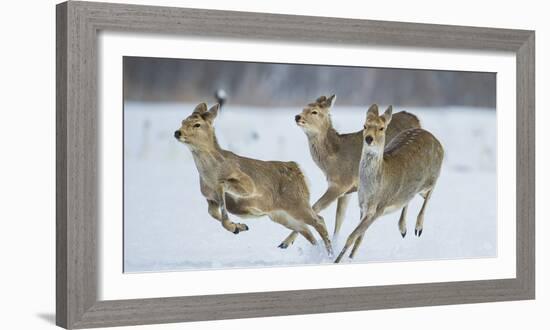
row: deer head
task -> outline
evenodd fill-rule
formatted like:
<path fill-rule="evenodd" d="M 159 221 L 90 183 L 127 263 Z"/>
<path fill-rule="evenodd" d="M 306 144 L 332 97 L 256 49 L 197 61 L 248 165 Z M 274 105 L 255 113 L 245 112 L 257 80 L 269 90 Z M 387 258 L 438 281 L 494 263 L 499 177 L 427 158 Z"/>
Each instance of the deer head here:
<path fill-rule="evenodd" d="M 299 126 L 307 133 L 319 133 L 331 127 L 330 110 L 335 99 L 337 96 L 333 95 L 329 97 L 321 96 L 314 102 L 309 104 L 303 109 L 301 113 L 295 116 L 295 120 L 298 126 Z"/>
<path fill-rule="evenodd" d="M 385 144 L 386 129 L 391 120 L 392 116 L 392 106 L 390 105 L 382 115 L 379 115 L 378 108 L 377 104 L 373 104 L 367 111 L 366 119 L 365 123 L 363 127 L 363 132 L 364 146 L 375 151 L 383 151 Z"/>
<path fill-rule="evenodd" d="M 195 108 L 191 115 L 182 121 L 180 128 L 174 132 L 174 137 L 179 141 L 193 148 L 206 148 L 212 145 L 215 141 L 214 127 L 213 123 L 219 111 L 219 104 L 215 104 L 208 111 L 206 103 L 200 103 Z"/>

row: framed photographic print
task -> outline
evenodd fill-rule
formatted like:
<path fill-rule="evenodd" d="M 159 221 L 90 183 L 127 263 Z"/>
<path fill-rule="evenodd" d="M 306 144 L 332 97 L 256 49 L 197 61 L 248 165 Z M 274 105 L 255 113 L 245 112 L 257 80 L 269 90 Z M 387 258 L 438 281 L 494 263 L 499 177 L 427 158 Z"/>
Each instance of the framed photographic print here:
<path fill-rule="evenodd" d="M 375 21 L 70 1 L 57 5 L 57 324 L 66 329 L 331 312 L 528 299 L 535 299 L 534 184 L 534 117 L 535 31 Z"/>

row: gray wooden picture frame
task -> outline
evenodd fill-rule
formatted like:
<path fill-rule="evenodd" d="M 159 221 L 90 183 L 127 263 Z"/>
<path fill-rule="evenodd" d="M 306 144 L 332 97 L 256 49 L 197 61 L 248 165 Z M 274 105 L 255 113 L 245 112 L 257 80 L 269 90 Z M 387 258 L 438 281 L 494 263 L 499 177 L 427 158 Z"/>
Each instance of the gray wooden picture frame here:
<path fill-rule="evenodd" d="M 65 2 L 56 6 L 57 51 L 56 186 L 56 323 L 64 328 L 79 328 L 286 315 L 351 311 L 390 308 L 534 299 L 535 295 L 535 35 L 534 31 L 314 17 L 131 5 L 85 2 Z M 125 31 L 145 33 L 159 33 L 213 37 L 256 39 L 303 43 L 327 42 L 335 44 L 409 46 L 464 50 L 510 51 L 515 53 L 517 69 L 517 177 L 516 278 L 489 280 L 289 291 L 106 301 L 98 301 L 98 196 L 100 189 L 98 182 L 98 107 L 97 36 L 99 31 Z"/>

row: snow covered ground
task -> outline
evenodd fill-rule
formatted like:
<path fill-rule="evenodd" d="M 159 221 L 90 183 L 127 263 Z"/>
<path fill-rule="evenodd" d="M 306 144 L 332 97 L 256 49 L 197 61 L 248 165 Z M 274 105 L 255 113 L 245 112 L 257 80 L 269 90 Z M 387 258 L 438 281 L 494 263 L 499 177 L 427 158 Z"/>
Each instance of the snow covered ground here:
<path fill-rule="evenodd" d="M 301 236 L 286 251 L 276 247 L 290 232 L 266 217 L 251 219 L 239 219 L 233 216 L 234 221 L 246 223 L 251 230 L 235 235 L 229 232 L 207 214 L 207 204 L 199 189 L 199 178 L 189 150 L 173 138 L 173 132 L 179 127 L 181 120 L 190 114 L 195 105 L 189 104 L 153 104 L 125 103 L 124 149 L 124 260 L 125 272 L 164 271 L 237 267 L 257 267 L 331 263 L 334 259 L 326 257 L 322 244 L 313 247 Z M 408 233 L 403 240 L 397 228 L 398 212 L 380 218 L 368 230 L 362 245 L 353 262 L 374 262 L 492 257 L 496 256 L 496 116 L 494 111 L 462 108 L 426 109 L 406 108 L 421 118 L 422 126 L 431 131 L 441 142 L 446 150 L 446 156 L 438 184 L 426 211 L 423 235 L 419 238 L 414 236 L 414 225 L 422 201 L 420 197 L 415 198 L 409 208 L 407 223 Z M 327 188 L 324 176 L 311 159 L 305 134 L 294 124 L 293 117 L 300 109 L 276 109 L 248 108 L 226 105 L 216 120 L 216 132 L 221 146 L 241 155 L 264 160 L 292 160 L 299 163 L 310 182 L 312 203 L 316 201 Z M 361 129 L 367 108 L 344 108 L 336 104 L 332 112 L 334 125 L 341 133 Z M 359 213 L 356 194 L 351 199 L 339 239 L 334 240 L 334 251 L 338 253 L 348 235 L 358 223 Z M 322 213 L 331 234 L 333 229 L 336 202 Z"/>

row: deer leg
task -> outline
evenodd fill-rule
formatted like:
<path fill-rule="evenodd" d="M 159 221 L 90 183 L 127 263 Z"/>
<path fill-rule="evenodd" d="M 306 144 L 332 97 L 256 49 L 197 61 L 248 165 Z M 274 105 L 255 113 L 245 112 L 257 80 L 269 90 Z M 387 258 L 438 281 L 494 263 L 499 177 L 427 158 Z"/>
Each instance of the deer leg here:
<path fill-rule="evenodd" d="M 359 247 L 362 242 L 364 235 L 365 234 L 362 234 L 355 240 L 353 248 L 349 256 L 350 259 L 353 259 Z"/>
<path fill-rule="evenodd" d="M 344 219 L 349 200 L 349 194 L 345 194 L 343 195 L 337 199 L 337 203 L 336 218 L 334 232 L 333 237 L 337 237 Z"/>
<path fill-rule="evenodd" d="M 249 227 L 245 224 L 237 223 L 232 222 L 229 218 L 226 207 L 225 194 L 223 187 L 220 187 L 218 192 L 219 200 L 218 204 L 220 205 L 221 217 L 221 222 L 223 227 L 227 230 L 235 234 L 237 234 L 242 231 L 247 231 Z"/>
<path fill-rule="evenodd" d="M 294 231 L 294 229 L 283 242 L 278 245 L 279 248 L 285 249 L 291 245 L 292 245 L 295 240 L 300 233 L 298 231 Z"/>
<path fill-rule="evenodd" d="M 292 216 L 283 211 L 285 213 L 275 213 L 270 215 L 270 217 L 273 221 L 278 223 L 292 230 L 291 234 L 277 247 L 284 249 L 293 244 L 298 234 L 300 234 L 309 241 L 312 245 L 316 245 L 317 243 L 315 238 L 306 225 L 300 223 L 293 219 L 288 219 Z"/>
<path fill-rule="evenodd" d="M 340 253 L 334 263 L 339 263 L 347 251 L 351 246 L 351 245 L 355 244 L 353 250 L 357 250 L 361 243 L 362 239 L 357 242 L 356 241 L 359 237 L 364 235 L 364 233 L 372 223 L 376 217 L 373 215 L 366 215 L 361 221 L 359 225 L 355 229 L 349 236 L 346 242 L 344 247 Z"/>
<path fill-rule="evenodd" d="M 307 226 L 303 226 L 305 227 L 299 229 L 299 232 L 309 243 L 313 245 L 317 245 L 317 241 L 315 237 L 311 232 Z"/>
<path fill-rule="evenodd" d="M 308 225 L 312 226 L 319 234 L 323 240 L 326 248 L 329 255 L 332 255 L 332 244 L 329 238 L 327 229 L 323 218 L 315 213 L 312 209 L 307 206 L 310 209 L 301 209 L 289 211 L 289 215 L 298 221 L 301 221 Z"/>
<path fill-rule="evenodd" d="M 332 203 L 338 198 L 343 195 L 344 191 L 343 190 L 334 186 L 330 186 L 327 190 L 313 206 L 313 212 L 318 213 L 327 207 Z"/>
<path fill-rule="evenodd" d="M 250 228 L 245 224 L 236 223 L 232 223 L 235 227 L 235 228 L 229 227 L 231 226 L 231 221 L 228 225 L 228 223 L 224 224 L 224 221 L 222 216 L 220 213 L 220 205 L 215 201 L 211 200 L 207 200 L 208 204 L 208 213 L 215 219 L 221 222 L 224 227 L 225 228 L 235 234 L 237 234 L 241 231 L 246 231 Z M 226 218 L 227 216 L 227 212 L 226 214 Z"/>
<path fill-rule="evenodd" d="M 424 197 L 424 201 L 420 211 L 418 215 L 416 224 L 415 229 L 415 235 L 419 237 L 421 236 L 423 230 L 424 214 L 426 206 L 431 196 L 433 189 L 433 187 L 431 191 L 430 189 L 423 197 Z"/>
<path fill-rule="evenodd" d="M 316 221 L 312 225 L 320 235 L 322 238 L 327 251 L 328 255 L 331 256 L 333 255 L 332 244 L 328 234 L 327 228 L 324 219 L 320 215 L 313 213 L 314 218 L 312 219 Z"/>
<path fill-rule="evenodd" d="M 207 200 L 208 206 L 208 213 L 215 219 L 221 222 L 222 221 L 222 217 L 220 213 L 220 208 L 219 204 L 212 200 Z"/>
<path fill-rule="evenodd" d="M 407 213 L 408 205 L 405 205 L 402 210 L 398 224 L 399 230 L 403 239 L 406 235 L 407 230 L 406 225 L 406 217 Z"/>

